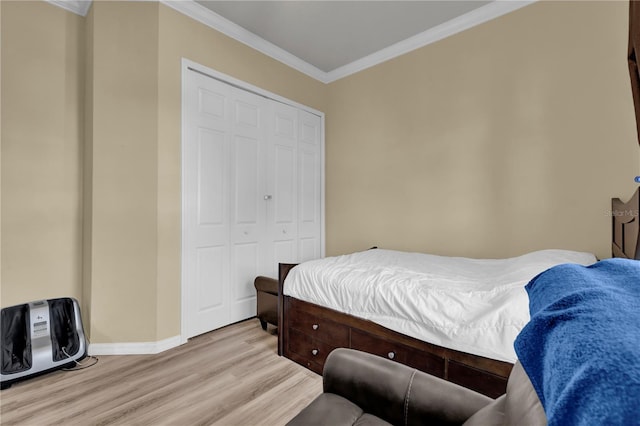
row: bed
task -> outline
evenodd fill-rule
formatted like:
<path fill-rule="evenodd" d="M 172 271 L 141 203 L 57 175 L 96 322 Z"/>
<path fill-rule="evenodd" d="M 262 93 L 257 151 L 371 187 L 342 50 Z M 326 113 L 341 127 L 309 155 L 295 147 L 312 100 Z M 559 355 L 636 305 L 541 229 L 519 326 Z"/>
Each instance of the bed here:
<path fill-rule="evenodd" d="M 294 297 L 285 286 L 285 281 L 296 264 L 279 264 L 278 353 L 320 374 L 328 353 L 336 347 L 350 347 L 390 358 L 493 397 L 498 396 L 505 392 L 507 379 L 513 365 L 513 356 L 503 350 L 509 344 L 529 318 L 519 314 L 528 313 L 527 303 L 517 296 L 511 298 L 516 314 L 508 331 L 502 338 L 494 336 L 487 339 L 491 343 L 488 348 L 468 347 L 453 339 L 446 341 L 439 336 L 421 334 L 414 331 L 395 327 L 390 323 L 356 310 L 345 301 L 339 306 L 331 306 L 330 296 L 320 294 L 310 298 L 308 294 L 297 293 Z M 618 198 L 611 199 L 612 235 L 612 256 L 640 260 L 640 188 L 626 203 Z M 558 263 L 579 263 L 586 264 L 597 261 L 593 255 L 585 253 L 547 250 L 528 254 L 524 257 L 538 257 L 534 263 L 528 264 L 519 258 L 497 260 L 498 269 L 514 269 L 526 272 L 510 282 L 522 292 L 525 283 L 539 272 Z M 374 248 L 365 252 L 365 260 L 370 263 L 366 268 L 384 276 L 384 255 L 388 250 Z M 450 262 L 469 261 L 462 258 L 443 258 L 444 262 L 449 264 L 448 270 L 455 269 Z M 466 278 L 474 277 L 473 266 L 466 270 Z M 440 270 L 441 283 L 447 280 L 446 271 Z M 311 273 L 314 281 L 320 273 L 316 270 Z M 400 275 L 407 273 L 408 265 L 403 265 L 404 270 Z M 314 292 L 313 285 L 305 291 Z M 329 258 L 329 262 L 335 262 L 335 258 Z M 392 290 L 387 290 L 387 294 L 393 294 Z M 513 308 L 508 315 L 514 315 Z"/>
<path fill-rule="evenodd" d="M 513 357 L 503 350 L 528 319 L 520 314 L 529 312 L 517 294 L 510 299 L 516 308 L 515 320 L 502 340 L 494 336 L 487 340 L 491 343 L 488 349 L 503 347 L 500 352 L 459 345 L 455 338 L 449 341 L 399 328 L 350 307 L 348 301 L 334 307 L 327 300 L 330 296 L 320 294 L 313 297 L 301 293 L 291 294 L 284 282 L 296 264 L 279 264 L 278 353 L 295 361 L 320 374 L 328 353 L 336 347 L 350 347 L 389 358 L 493 397 L 498 396 L 505 392 L 507 379 L 513 365 Z M 618 198 L 611 199 L 612 235 L 612 257 L 640 260 L 640 187 L 626 203 Z M 586 253 L 547 250 L 528 254 L 524 257 L 537 256 L 537 261 L 527 265 L 521 258 L 499 260 L 493 265 L 500 265 L 497 269 L 518 269 L 526 273 L 512 280 L 511 284 L 523 291 L 526 281 L 556 263 L 577 263 L 586 264 L 597 261 L 594 256 Z M 368 266 L 359 268 L 377 271 L 380 276 L 385 274 L 383 257 L 377 256 L 388 251 L 375 248 L 367 251 Z M 461 258 L 443 258 L 445 263 L 470 260 Z M 466 271 L 467 278 L 474 277 L 473 266 Z M 311 280 L 316 280 L 320 272 L 314 270 Z M 441 283 L 449 279 L 440 271 Z M 406 274 L 407 265 L 403 265 L 404 270 L 400 275 Z M 305 291 L 315 292 L 313 285 Z M 342 264 L 342 274 L 347 272 Z M 335 258 L 329 258 L 329 262 L 335 262 Z M 480 267 L 478 275 L 483 275 Z"/>
<path fill-rule="evenodd" d="M 371 250 L 307 262 L 300 265 L 281 264 L 279 272 L 279 354 L 291 359 L 320 374 L 327 354 L 337 347 L 349 347 L 386 357 L 496 398 L 505 392 L 507 379 L 516 357 L 512 345 L 517 334 L 528 321 L 528 301 L 524 287 L 535 275 L 559 263 L 591 264 L 597 261 L 593 254 L 562 250 L 543 250 L 508 259 L 473 259 L 437 256 L 419 253 L 407 253 L 381 249 Z"/>

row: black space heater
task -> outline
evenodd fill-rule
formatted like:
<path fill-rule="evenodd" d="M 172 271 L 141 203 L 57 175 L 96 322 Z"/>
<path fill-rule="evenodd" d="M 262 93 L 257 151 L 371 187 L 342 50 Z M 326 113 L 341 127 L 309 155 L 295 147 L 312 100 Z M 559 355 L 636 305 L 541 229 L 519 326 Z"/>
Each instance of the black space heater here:
<path fill-rule="evenodd" d="M 2 389 L 10 387 L 12 383 L 47 372 L 62 368 L 75 366 L 76 362 L 86 357 L 87 347 L 78 302 L 71 297 L 36 301 L 1 309 L 1 360 L 0 383 Z"/>

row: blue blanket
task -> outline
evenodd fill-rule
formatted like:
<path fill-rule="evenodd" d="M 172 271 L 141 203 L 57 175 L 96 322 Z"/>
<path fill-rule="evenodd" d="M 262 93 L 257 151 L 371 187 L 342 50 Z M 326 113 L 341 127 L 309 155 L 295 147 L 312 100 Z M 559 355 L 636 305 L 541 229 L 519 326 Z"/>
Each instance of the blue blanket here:
<path fill-rule="evenodd" d="M 526 325 L 515 341 L 515 350 L 543 405 L 549 425 L 621 425 L 640 424 L 640 260 L 610 259 L 598 262 L 588 267 L 566 264 L 551 268 L 534 278 L 526 287 L 530 300 L 531 321 Z"/>

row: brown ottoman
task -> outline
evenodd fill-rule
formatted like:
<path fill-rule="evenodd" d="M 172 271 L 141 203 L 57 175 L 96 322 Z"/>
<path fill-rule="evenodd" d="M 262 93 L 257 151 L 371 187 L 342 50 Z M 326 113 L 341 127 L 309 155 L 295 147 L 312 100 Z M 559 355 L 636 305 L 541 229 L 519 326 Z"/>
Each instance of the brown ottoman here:
<path fill-rule="evenodd" d="M 260 321 L 263 330 L 267 330 L 267 322 L 277 327 L 278 323 L 278 280 L 271 278 L 262 276 L 258 276 L 254 281 L 254 285 L 257 293 L 257 316 Z"/>

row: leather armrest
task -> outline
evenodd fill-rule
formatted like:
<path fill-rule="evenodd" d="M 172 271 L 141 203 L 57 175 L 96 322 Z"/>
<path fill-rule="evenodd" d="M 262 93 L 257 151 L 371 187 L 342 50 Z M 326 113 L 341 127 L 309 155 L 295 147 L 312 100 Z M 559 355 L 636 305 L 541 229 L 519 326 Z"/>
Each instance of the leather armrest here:
<path fill-rule="evenodd" d="M 278 280 L 271 278 L 263 276 L 257 276 L 254 281 L 254 286 L 257 291 L 263 292 L 277 296 L 278 294 Z"/>
<path fill-rule="evenodd" d="M 323 392 L 340 395 L 362 408 L 364 412 L 373 414 L 393 424 L 424 424 L 425 418 L 434 420 L 439 424 L 461 424 L 476 412 L 495 400 L 478 393 L 401 364 L 370 354 L 350 349 L 340 348 L 331 352 L 326 361 L 323 373 Z"/>

